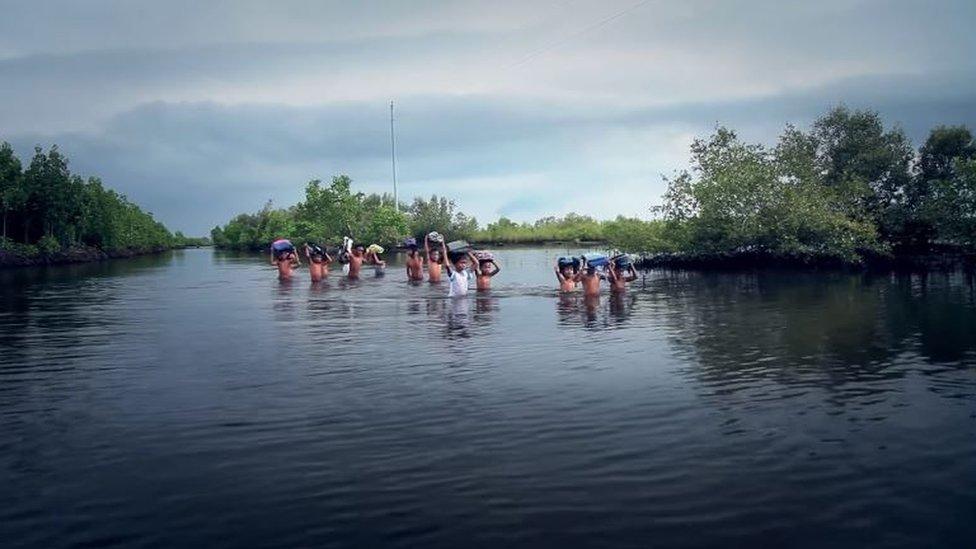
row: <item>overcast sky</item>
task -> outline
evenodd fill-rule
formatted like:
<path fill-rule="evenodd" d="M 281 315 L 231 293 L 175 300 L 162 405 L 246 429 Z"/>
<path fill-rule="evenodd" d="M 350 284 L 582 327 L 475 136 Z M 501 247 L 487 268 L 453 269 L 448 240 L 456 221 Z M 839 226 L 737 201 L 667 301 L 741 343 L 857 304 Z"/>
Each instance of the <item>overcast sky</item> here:
<path fill-rule="evenodd" d="M 449 196 L 484 223 L 503 215 L 522 221 L 575 211 L 606 218 L 620 213 L 645 217 L 664 189 L 660 176 L 687 166 L 689 141 L 720 123 L 735 128 L 748 140 L 771 142 L 787 121 L 803 126 L 837 103 L 879 110 L 887 122 L 900 124 L 916 144 L 937 124 L 976 124 L 976 1 L 911 1 L 845 0 L 809 2 L 756 1 L 516 0 L 336 2 L 155 1 L 2 2 L 0 22 L 0 136 L 27 158 L 33 146 L 56 143 L 70 156 L 75 173 L 98 175 L 172 227 L 197 236 L 239 212 L 257 210 L 268 198 L 285 207 L 299 201 L 306 181 L 346 172 L 364 192 L 391 190 L 388 101 L 396 100 L 400 199 L 435 193 Z"/>

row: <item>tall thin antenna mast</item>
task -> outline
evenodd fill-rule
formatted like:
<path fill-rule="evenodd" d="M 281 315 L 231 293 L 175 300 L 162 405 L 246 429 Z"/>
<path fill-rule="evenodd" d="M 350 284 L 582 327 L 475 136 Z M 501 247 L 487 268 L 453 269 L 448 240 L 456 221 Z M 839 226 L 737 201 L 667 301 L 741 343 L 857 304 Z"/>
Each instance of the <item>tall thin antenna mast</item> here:
<path fill-rule="evenodd" d="M 396 151 L 394 127 L 394 104 L 392 100 L 390 103 L 390 117 L 391 139 L 391 153 L 392 167 L 393 185 L 394 203 L 396 211 L 399 211 L 399 207 L 397 185 Z"/>

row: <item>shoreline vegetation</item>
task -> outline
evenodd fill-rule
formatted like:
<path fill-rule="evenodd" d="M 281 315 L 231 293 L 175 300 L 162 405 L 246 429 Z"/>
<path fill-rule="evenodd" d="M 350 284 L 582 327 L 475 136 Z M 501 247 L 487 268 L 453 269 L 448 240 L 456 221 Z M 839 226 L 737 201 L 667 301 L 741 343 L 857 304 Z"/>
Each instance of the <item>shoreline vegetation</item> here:
<path fill-rule="evenodd" d="M 124 196 L 104 187 L 97 177 L 85 179 L 68 171 L 68 160 L 54 145 L 46 152 L 37 146 L 28 167 L 23 167 L 10 145 L 4 141 L 0 146 L 0 214 L 2 218 L 2 231 L 0 235 L 0 267 L 35 266 L 87 262 L 155 253 L 176 248 L 209 244 L 209 239 L 189 238 L 178 232 L 173 234 L 163 225 Z"/>
<path fill-rule="evenodd" d="M 708 137 L 693 140 L 690 167 L 664 179 L 667 186 L 661 205 L 649 208 L 654 220 L 622 217 L 603 221 L 575 213 L 521 224 L 503 217 L 482 227 L 447 197 L 417 198 L 394 209 L 392 196 L 352 192 L 352 181 L 347 175 L 336 175 L 328 186 L 316 179 L 306 185 L 305 200 L 289 208 L 275 208 L 270 201 L 257 213 L 240 215 L 210 232 L 217 248 L 259 251 L 278 238 L 332 245 L 348 234 L 358 241 L 395 247 L 407 236 L 421 237 L 431 231 L 487 246 L 593 242 L 640 256 L 641 266 L 702 269 L 767 267 L 907 269 L 973 268 L 976 251 L 976 144 L 970 131 L 964 126 L 940 126 L 932 129 L 925 143 L 916 151 L 900 127 L 886 128 L 878 112 L 836 107 L 816 120 L 807 132 L 788 124 L 773 147 L 743 142 L 733 130 L 720 126 Z"/>

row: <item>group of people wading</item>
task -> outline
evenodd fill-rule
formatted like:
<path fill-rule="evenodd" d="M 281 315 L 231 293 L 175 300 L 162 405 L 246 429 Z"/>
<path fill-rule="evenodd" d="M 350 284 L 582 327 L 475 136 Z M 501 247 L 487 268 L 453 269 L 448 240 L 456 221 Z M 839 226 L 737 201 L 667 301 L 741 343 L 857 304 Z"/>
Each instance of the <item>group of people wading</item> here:
<path fill-rule="evenodd" d="M 414 237 L 406 239 L 402 245 L 406 250 L 405 268 L 408 280 L 418 282 L 426 279 L 432 283 L 440 283 L 445 272 L 449 283 L 448 297 L 465 296 L 473 279 L 479 292 L 491 289 L 491 279 L 502 270 L 491 252 L 474 250 L 467 242 L 460 240 L 449 243 L 438 232 L 431 232 L 424 237 L 423 253 Z M 562 293 L 574 292 L 581 285 L 585 296 L 598 296 L 601 290 L 601 281 L 607 281 L 612 292 L 625 292 L 629 283 L 637 278 L 637 272 L 629 255 L 621 254 L 610 257 L 595 252 L 578 257 L 559 257 L 554 270 Z M 325 247 L 312 243 L 304 244 L 304 255 L 308 261 L 310 278 L 314 284 L 328 277 L 334 260 L 342 264 L 344 276 L 358 280 L 364 266 L 374 268 L 377 276 L 385 274 L 386 262 L 379 257 L 385 250 L 377 244 L 365 245 L 346 237 L 334 257 Z M 288 239 L 279 239 L 272 243 L 270 261 L 277 267 L 280 280 L 291 280 L 294 268 L 300 265 L 298 250 Z"/>
<path fill-rule="evenodd" d="M 449 283 L 449 297 L 467 295 L 471 279 L 475 280 L 478 291 L 490 290 L 491 279 L 502 270 L 491 252 L 473 250 L 468 243 L 460 240 L 448 244 L 438 232 L 430 232 L 424 239 L 423 254 L 414 238 L 409 238 L 402 244 L 406 251 L 406 269 L 408 281 L 423 281 L 425 264 L 428 280 L 432 283 L 440 283 L 445 272 Z M 366 246 L 347 237 L 334 258 L 325 247 L 312 243 L 304 244 L 304 254 L 308 260 L 310 277 L 313 283 L 319 282 L 329 276 L 331 264 L 336 261 L 343 265 L 343 274 L 351 279 L 358 279 L 364 266 L 373 267 L 377 275 L 384 275 L 386 263 L 379 257 L 385 250 L 377 244 Z M 280 239 L 271 244 L 271 264 L 277 267 L 280 280 L 287 280 L 292 277 L 294 268 L 301 264 L 297 249 L 287 239 Z"/>

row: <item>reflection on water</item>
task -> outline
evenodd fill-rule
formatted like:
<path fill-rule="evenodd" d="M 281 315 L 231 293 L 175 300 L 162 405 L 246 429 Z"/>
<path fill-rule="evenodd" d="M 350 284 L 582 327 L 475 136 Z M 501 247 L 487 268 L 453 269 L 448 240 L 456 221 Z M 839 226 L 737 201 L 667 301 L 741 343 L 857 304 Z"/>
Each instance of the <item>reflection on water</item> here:
<path fill-rule="evenodd" d="M 974 534 L 976 437 L 976 293 L 971 273 L 917 275 L 645 273 L 626 294 L 587 298 L 557 293 L 552 259 L 580 250 L 503 249 L 496 254 L 505 269 L 489 291 L 449 300 L 446 284 L 409 283 L 399 258 L 390 256 L 386 276 L 349 281 L 338 270 L 314 285 L 303 268 L 283 284 L 262 256 L 190 250 L 154 257 L 61 268 L 0 271 L 0 481 L 6 500 L 0 511 L 0 538 L 10 547 L 124 546 L 649 546 L 966 546 Z"/>

